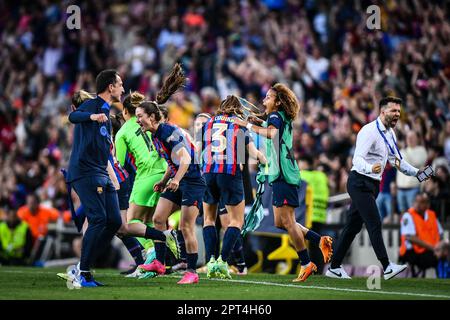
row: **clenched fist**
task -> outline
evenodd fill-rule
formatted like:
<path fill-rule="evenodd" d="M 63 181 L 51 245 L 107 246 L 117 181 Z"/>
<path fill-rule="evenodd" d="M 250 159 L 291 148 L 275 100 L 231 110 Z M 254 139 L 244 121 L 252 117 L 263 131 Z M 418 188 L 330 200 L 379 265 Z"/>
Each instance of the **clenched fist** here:
<path fill-rule="evenodd" d="M 107 122 L 108 121 L 108 117 L 103 113 L 99 113 L 101 114 L 92 114 L 90 117 L 91 120 L 94 121 L 101 123 Z"/>
<path fill-rule="evenodd" d="M 375 173 L 380 173 L 382 168 L 381 164 L 379 163 L 377 163 L 373 165 L 372 168 L 372 172 Z"/>

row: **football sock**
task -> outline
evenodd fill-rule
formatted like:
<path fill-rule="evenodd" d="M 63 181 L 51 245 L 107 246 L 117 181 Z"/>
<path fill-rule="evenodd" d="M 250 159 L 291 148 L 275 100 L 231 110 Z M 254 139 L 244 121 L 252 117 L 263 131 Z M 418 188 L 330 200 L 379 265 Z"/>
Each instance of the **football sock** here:
<path fill-rule="evenodd" d="M 187 256 L 185 242 L 184 237 L 181 230 L 177 230 L 177 237 L 180 249 L 180 259 L 182 262 L 186 262 L 187 260 Z"/>
<path fill-rule="evenodd" d="M 144 259 L 143 259 L 141 246 L 139 242 L 136 238 L 129 236 L 125 236 L 121 238 L 121 239 L 123 243 L 134 260 L 136 264 L 136 265 L 140 265 L 144 263 Z"/>
<path fill-rule="evenodd" d="M 303 250 L 297 252 L 302 266 L 303 266 L 307 265 L 310 261 L 310 258 L 307 249 L 303 249 Z"/>
<path fill-rule="evenodd" d="M 306 233 L 305 238 L 306 239 L 318 245 L 320 244 L 320 242 L 321 236 L 317 233 L 311 230 L 310 230 Z"/>
<path fill-rule="evenodd" d="M 214 254 L 217 240 L 217 234 L 216 227 L 214 226 L 205 226 L 203 229 L 203 234 L 205 246 L 205 255 L 206 261 L 207 263 Z"/>
<path fill-rule="evenodd" d="M 154 244 L 155 245 L 156 259 L 160 262 L 164 264 L 165 260 L 166 250 L 166 246 L 165 242 L 155 241 Z"/>
<path fill-rule="evenodd" d="M 196 266 L 198 258 L 198 253 L 187 253 L 187 265 L 188 263 L 187 270 L 188 270 L 192 272 L 195 272 L 196 268 Z"/>
<path fill-rule="evenodd" d="M 235 260 L 235 262 L 239 265 L 245 264 L 245 260 L 243 246 L 243 240 L 241 235 L 239 235 L 236 240 L 235 244 L 233 248 L 233 253 Z"/>
<path fill-rule="evenodd" d="M 227 261 L 228 258 L 232 248 L 234 247 L 236 240 L 240 235 L 240 229 L 236 227 L 228 227 L 226 230 L 223 241 L 221 254 L 222 258 L 223 261 Z"/>
<path fill-rule="evenodd" d="M 145 233 L 145 238 L 148 239 L 149 239 L 164 241 L 165 243 L 166 237 L 163 232 L 152 227 L 147 226 Z"/>

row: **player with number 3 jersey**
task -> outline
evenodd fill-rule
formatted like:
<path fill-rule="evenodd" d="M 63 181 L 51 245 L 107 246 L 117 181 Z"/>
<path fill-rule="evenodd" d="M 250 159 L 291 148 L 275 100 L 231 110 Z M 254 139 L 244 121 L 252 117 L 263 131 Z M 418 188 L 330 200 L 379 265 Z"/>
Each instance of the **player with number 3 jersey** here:
<path fill-rule="evenodd" d="M 247 129 L 235 124 L 236 115 L 243 116 L 239 100 L 236 96 L 228 96 L 221 104 L 215 116 L 210 119 L 203 125 L 202 162 L 203 173 L 207 186 L 203 202 L 205 220 L 215 222 L 218 203 L 224 204 L 229 214 L 230 222 L 224 236 L 221 253 L 216 261 L 213 256 L 208 263 L 208 277 L 231 278 L 228 266 L 226 262 L 236 241 L 240 234 L 244 219 L 245 206 L 243 180 L 240 165 L 245 162 L 245 153 L 247 148 L 251 156 L 257 159 L 262 163 L 266 162 L 264 155 L 256 149 Z M 205 225 L 204 230 L 205 246 L 208 251 L 212 251 L 214 235 L 216 231 L 214 225 L 209 226 Z"/>

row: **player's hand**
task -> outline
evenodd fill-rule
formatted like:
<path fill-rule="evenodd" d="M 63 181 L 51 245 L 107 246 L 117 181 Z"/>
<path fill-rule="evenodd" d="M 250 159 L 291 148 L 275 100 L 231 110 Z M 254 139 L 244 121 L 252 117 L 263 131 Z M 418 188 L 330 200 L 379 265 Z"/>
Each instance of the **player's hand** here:
<path fill-rule="evenodd" d="M 165 190 L 166 182 L 163 180 L 159 181 L 159 182 L 155 184 L 153 188 L 154 192 L 163 192 L 164 188 Z"/>
<path fill-rule="evenodd" d="M 247 123 L 247 121 L 244 121 L 236 117 L 234 121 L 234 123 L 240 126 L 246 127 Z"/>
<path fill-rule="evenodd" d="M 267 164 L 267 160 L 265 156 L 262 152 L 259 152 L 258 159 L 261 164 L 265 165 Z"/>
<path fill-rule="evenodd" d="M 103 113 L 99 113 L 101 114 L 92 114 L 90 117 L 91 120 L 94 121 L 101 123 L 107 122 L 108 121 L 108 117 Z"/>
<path fill-rule="evenodd" d="M 167 185 L 165 189 L 164 190 L 164 191 L 168 190 L 166 191 L 170 191 L 174 192 L 177 191 L 177 190 L 179 186 L 179 181 L 178 181 L 174 179 L 172 179 Z"/>
<path fill-rule="evenodd" d="M 248 121 L 249 122 L 253 124 L 259 125 L 264 122 L 263 120 L 253 115 L 249 115 L 247 119 Z"/>
<path fill-rule="evenodd" d="M 375 173 L 380 173 L 382 168 L 381 164 L 379 163 L 377 163 L 373 165 L 372 168 L 372 172 Z"/>

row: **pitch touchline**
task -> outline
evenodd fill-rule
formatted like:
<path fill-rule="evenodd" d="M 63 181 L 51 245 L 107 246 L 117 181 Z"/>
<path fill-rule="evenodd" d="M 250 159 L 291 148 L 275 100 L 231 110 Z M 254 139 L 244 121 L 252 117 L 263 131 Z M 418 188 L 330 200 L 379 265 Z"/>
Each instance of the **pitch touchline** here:
<path fill-rule="evenodd" d="M 283 284 L 263 281 L 239 280 L 210 279 L 201 279 L 209 281 L 230 282 L 234 282 L 248 284 L 252 284 L 274 286 L 287 287 L 291 288 L 312 289 L 335 291 L 353 292 L 368 293 L 382 294 L 401 295 L 424 297 L 439 298 L 450 299 L 450 296 L 443 295 L 423 294 L 418 293 L 398 292 L 394 292 L 375 290 L 352 289 L 338 288 L 333 287 L 311 286 L 307 286 L 288 284 Z M 4 272 L 7 273 L 28 273 L 30 272 L 18 270 L 1 270 L 0 268 L 0 273 Z M 55 272 L 33 271 L 33 273 L 38 274 L 51 274 Z M 169 276 L 168 274 L 167 278 L 181 278 L 178 276 Z"/>
<path fill-rule="evenodd" d="M 351 292 L 372 293 L 382 294 L 403 295 L 423 297 L 441 298 L 450 299 L 450 296 L 443 295 L 423 294 L 418 293 L 398 292 L 394 292 L 375 290 L 350 289 L 330 287 L 314 286 L 305 286 L 289 284 L 284 284 L 260 281 L 240 280 L 235 280 L 213 279 L 204 279 L 210 281 L 233 282 L 251 284 L 265 285 L 295 288 L 318 289 L 322 290 L 339 291 Z M 179 278 L 174 276 L 168 276 L 166 277 Z"/>

